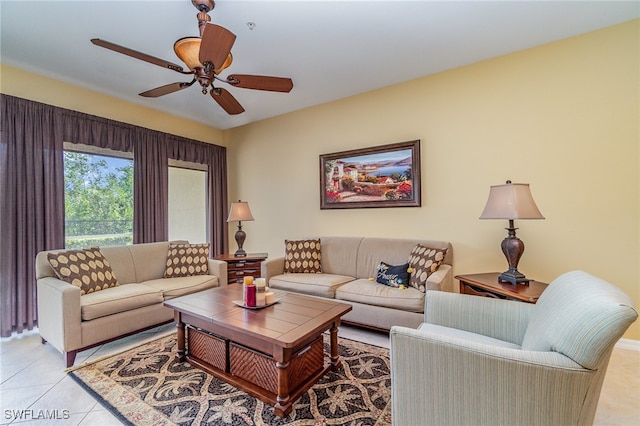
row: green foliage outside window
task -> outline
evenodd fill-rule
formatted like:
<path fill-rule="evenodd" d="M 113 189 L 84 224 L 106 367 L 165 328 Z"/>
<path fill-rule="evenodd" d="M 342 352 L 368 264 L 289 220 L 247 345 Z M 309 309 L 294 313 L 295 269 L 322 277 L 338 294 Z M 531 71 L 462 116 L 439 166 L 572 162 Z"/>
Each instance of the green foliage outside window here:
<path fill-rule="evenodd" d="M 76 248 L 131 244 L 133 239 L 133 161 L 127 159 L 124 166 L 111 169 L 106 157 L 97 155 L 65 151 L 64 156 L 65 200 L 65 248 Z"/>

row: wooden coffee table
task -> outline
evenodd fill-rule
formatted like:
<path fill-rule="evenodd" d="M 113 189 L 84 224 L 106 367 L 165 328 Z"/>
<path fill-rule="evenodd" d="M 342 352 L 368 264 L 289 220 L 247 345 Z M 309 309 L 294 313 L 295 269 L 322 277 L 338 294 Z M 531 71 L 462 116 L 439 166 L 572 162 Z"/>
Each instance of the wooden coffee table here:
<path fill-rule="evenodd" d="M 292 410 L 293 403 L 330 369 L 337 369 L 340 365 L 337 334 L 340 318 L 352 309 L 352 305 L 274 290 L 278 303 L 266 308 L 255 310 L 239 307 L 232 302 L 242 299 L 242 284 L 232 284 L 168 300 L 163 304 L 174 310 L 174 317 L 178 331 L 178 347 L 176 356 L 181 362 L 185 360 L 230 384 L 273 406 L 277 416 L 284 417 Z M 330 348 L 329 361 L 325 362 L 322 333 L 330 330 Z"/>

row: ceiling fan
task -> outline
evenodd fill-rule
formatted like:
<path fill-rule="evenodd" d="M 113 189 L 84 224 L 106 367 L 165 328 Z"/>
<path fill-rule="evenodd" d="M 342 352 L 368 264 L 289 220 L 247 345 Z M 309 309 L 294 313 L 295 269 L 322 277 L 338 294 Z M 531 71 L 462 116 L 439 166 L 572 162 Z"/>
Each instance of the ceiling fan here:
<path fill-rule="evenodd" d="M 176 82 L 152 89 L 138 94 L 144 97 L 157 97 L 169 94 L 189 87 L 197 81 L 201 85 L 203 94 L 209 93 L 216 102 L 230 115 L 240 114 L 245 110 L 230 92 L 225 89 L 212 85 L 217 80 L 241 88 L 279 92 L 290 92 L 293 87 L 293 81 L 289 78 L 256 75 L 234 74 L 230 75 L 226 78 L 222 78 L 218 75 L 232 63 L 231 49 L 235 41 L 236 37 L 232 32 L 221 26 L 210 23 L 211 18 L 208 14 L 215 6 L 215 0 L 192 0 L 192 4 L 199 10 L 197 16 L 200 33 L 200 37 L 187 37 L 177 40 L 174 45 L 174 50 L 176 54 L 187 66 L 189 70 L 185 71 L 182 66 L 97 38 L 91 39 L 92 44 L 181 73 L 194 76 L 191 82 Z"/>

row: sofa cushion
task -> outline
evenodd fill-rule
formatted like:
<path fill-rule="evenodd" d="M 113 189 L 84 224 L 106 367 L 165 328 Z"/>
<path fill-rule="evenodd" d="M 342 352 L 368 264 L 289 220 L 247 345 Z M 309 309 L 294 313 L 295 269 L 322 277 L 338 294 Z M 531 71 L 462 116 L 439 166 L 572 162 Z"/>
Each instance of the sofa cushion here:
<path fill-rule="evenodd" d="M 367 279 L 358 279 L 339 286 L 335 292 L 335 298 L 342 300 L 396 309 L 420 313 L 424 311 L 425 294 L 411 287 L 404 289 L 395 288 L 381 285 Z"/>
<path fill-rule="evenodd" d="M 321 250 L 322 256 L 321 263 L 323 273 L 346 276 L 357 277 L 357 256 L 363 237 L 321 237 Z M 372 276 L 375 269 L 370 269 L 368 273 L 368 277 Z M 377 262 L 383 259 L 390 260 L 385 257 L 378 257 Z M 375 268 L 376 263 L 372 266 Z"/>
<path fill-rule="evenodd" d="M 195 275 L 197 276 L 181 277 L 168 279 L 164 278 L 146 281 L 141 283 L 157 290 L 161 291 L 165 300 L 180 296 L 189 294 L 215 287 L 219 285 L 218 277 L 213 275 Z"/>
<path fill-rule="evenodd" d="M 411 275 L 409 282 L 410 286 L 417 289 L 422 292 L 426 292 L 426 283 L 427 279 L 432 273 L 436 271 L 445 258 L 448 249 L 431 248 L 422 244 L 417 244 L 410 253 L 409 258 L 410 271 Z"/>
<path fill-rule="evenodd" d="M 343 284 L 353 280 L 355 277 L 340 275 L 324 274 L 292 273 L 290 274 L 283 274 L 271 277 L 268 284 L 272 288 L 328 298 L 334 298 L 336 289 Z"/>
<path fill-rule="evenodd" d="M 305 240 L 285 240 L 285 254 L 284 273 L 322 273 L 321 260 L 321 243 L 320 239 L 309 239 Z"/>
<path fill-rule="evenodd" d="M 198 275 L 206 275 L 208 271 L 209 243 L 201 244 L 169 244 L 169 246 L 166 263 L 166 267 L 163 278 L 188 277 Z"/>
<path fill-rule="evenodd" d="M 147 306 L 164 302 L 161 291 L 142 284 L 127 284 L 96 292 L 86 294 L 80 298 L 81 308 L 81 316 L 83 321 L 87 321 L 106 316 Z"/>
<path fill-rule="evenodd" d="M 397 288 L 404 288 L 408 287 L 409 275 L 408 269 L 410 264 L 406 263 L 402 265 L 390 265 L 381 261 L 377 268 L 375 282 Z"/>
<path fill-rule="evenodd" d="M 80 288 L 82 295 L 95 292 L 119 285 L 118 281 L 110 266 L 109 262 L 103 256 L 99 248 L 89 248 L 91 249 L 71 250 L 53 253 L 48 253 L 47 258 L 58 278 L 75 286 Z"/>

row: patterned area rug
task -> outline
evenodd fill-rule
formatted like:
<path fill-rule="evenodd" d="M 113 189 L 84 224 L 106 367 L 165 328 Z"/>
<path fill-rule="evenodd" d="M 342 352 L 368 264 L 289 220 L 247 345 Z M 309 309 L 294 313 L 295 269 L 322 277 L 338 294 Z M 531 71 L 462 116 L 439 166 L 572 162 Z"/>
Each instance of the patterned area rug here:
<path fill-rule="evenodd" d="M 341 338 L 338 346 L 343 368 L 338 371 L 329 371 L 308 391 L 298 399 L 288 417 L 282 419 L 275 416 L 272 407 L 226 383 L 186 363 L 177 362 L 175 358 L 176 335 L 174 334 L 78 368 L 68 373 L 125 424 L 140 425 L 352 425 L 391 425 L 390 406 L 391 394 L 389 350 Z M 328 338 L 325 334 L 325 354 L 329 349 Z"/>

